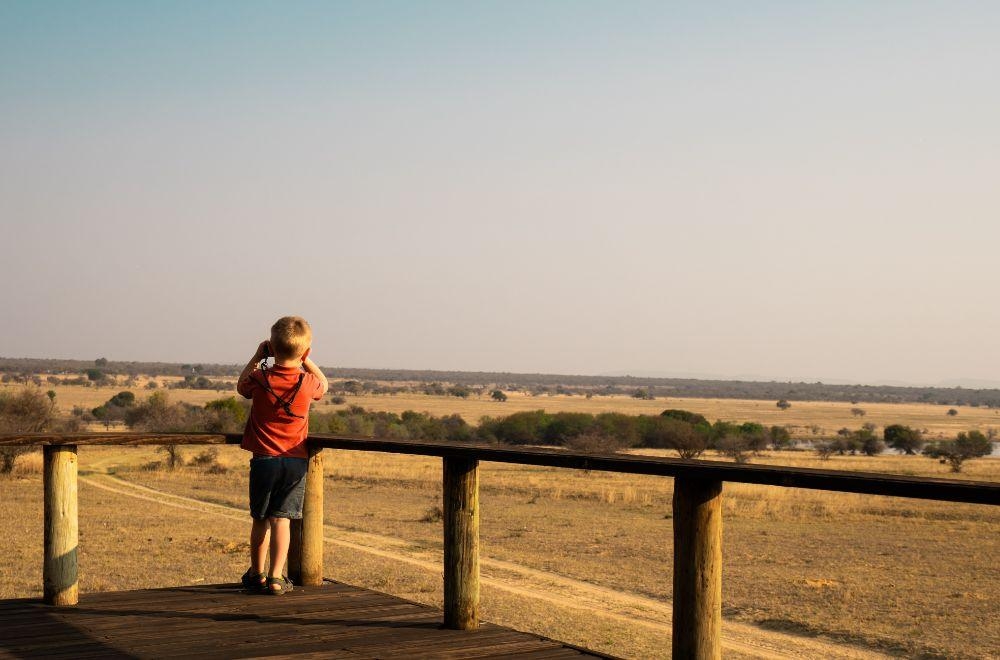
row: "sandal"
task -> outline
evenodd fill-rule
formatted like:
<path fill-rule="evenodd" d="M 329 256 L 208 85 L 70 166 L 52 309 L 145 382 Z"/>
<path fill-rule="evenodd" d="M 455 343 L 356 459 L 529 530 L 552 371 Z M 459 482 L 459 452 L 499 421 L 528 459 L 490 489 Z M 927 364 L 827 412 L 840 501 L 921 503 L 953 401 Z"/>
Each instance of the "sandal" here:
<path fill-rule="evenodd" d="M 293 591 L 294 587 L 287 577 L 281 576 L 283 577 L 268 577 L 266 580 L 266 586 L 263 587 L 264 591 L 272 595 L 281 595 Z"/>
<path fill-rule="evenodd" d="M 264 572 L 254 573 L 252 568 L 249 568 L 241 578 L 241 583 L 244 588 L 249 591 L 258 593 L 263 591 L 266 583 Z"/>

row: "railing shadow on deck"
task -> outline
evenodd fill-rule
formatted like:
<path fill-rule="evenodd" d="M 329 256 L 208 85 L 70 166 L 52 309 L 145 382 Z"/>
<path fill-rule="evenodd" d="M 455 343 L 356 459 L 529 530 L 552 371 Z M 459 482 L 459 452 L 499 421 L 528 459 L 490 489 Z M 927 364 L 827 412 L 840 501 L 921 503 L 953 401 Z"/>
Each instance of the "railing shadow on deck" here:
<path fill-rule="evenodd" d="M 483 461 L 671 477 L 675 479 L 673 502 L 673 658 L 721 658 L 722 484 L 731 482 L 1000 506 L 1000 483 L 776 466 L 737 464 L 715 461 L 572 452 L 537 448 L 515 448 L 461 443 L 394 440 L 314 434 L 308 437 L 310 457 L 302 522 L 294 526 L 288 566 L 290 576 L 299 584 L 318 585 L 323 583 L 323 448 L 441 457 L 444 522 L 444 622 L 447 629 L 473 629 L 479 626 L 479 462 Z M 42 446 L 44 455 L 44 602 L 53 605 L 77 604 L 77 447 L 87 445 L 239 444 L 241 434 L 178 433 L 0 434 L 0 445 Z"/>

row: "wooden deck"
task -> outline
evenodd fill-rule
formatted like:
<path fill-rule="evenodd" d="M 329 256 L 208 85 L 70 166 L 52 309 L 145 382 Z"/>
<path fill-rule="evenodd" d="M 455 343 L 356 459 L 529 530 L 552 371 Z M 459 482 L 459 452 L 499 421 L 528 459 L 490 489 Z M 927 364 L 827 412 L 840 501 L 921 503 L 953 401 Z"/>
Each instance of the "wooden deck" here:
<path fill-rule="evenodd" d="M 0 658 L 46 657 L 51 658 L 234 658 L 257 657 L 388 658 L 480 658 L 513 657 L 534 658 L 611 657 L 487 623 L 472 632 L 441 629 L 442 612 L 427 606 L 340 583 L 327 583 L 319 587 L 303 587 L 283 596 L 249 595 L 235 585 L 196 586 L 82 595 L 78 606 L 59 608 L 43 605 L 40 599 L 0 600 Z"/>

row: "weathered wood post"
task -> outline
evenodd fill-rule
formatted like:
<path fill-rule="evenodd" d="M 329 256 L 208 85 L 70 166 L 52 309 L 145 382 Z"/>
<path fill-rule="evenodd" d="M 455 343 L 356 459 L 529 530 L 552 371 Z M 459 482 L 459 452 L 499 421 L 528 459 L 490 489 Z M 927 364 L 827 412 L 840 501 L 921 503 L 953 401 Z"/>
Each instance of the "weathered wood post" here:
<path fill-rule="evenodd" d="M 722 482 L 691 477 L 676 477 L 674 485 L 673 509 L 674 549 L 672 658 L 692 660 L 721 659 L 722 545 Z"/>
<path fill-rule="evenodd" d="M 43 446 L 44 521 L 44 545 L 43 588 L 44 602 L 51 605 L 63 606 L 76 605 L 78 601 L 78 512 L 77 449 L 75 445 L 47 446 Z"/>
<path fill-rule="evenodd" d="M 296 585 L 301 586 L 301 561 L 302 539 L 302 519 L 294 520 L 290 520 L 290 540 L 287 558 L 287 574 L 290 580 Z"/>
<path fill-rule="evenodd" d="M 478 460 L 453 457 L 443 457 L 444 561 L 444 624 L 446 628 L 465 630 L 478 628 L 479 622 L 479 513 Z"/>
<path fill-rule="evenodd" d="M 309 460 L 301 526 L 301 543 L 299 585 L 316 586 L 323 584 L 323 554 L 324 482 L 322 448 L 309 446 Z"/>

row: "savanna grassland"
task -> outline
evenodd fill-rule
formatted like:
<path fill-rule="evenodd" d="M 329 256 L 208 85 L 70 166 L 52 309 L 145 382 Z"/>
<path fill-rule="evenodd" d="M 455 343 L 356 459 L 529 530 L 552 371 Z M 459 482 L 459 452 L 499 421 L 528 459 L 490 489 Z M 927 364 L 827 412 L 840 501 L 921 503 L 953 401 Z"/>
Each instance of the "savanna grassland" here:
<path fill-rule="evenodd" d="M 991 507 L 727 483 L 724 493 L 724 646 L 726 657 L 995 657 L 1000 655 L 1000 571 L 1000 512 Z M 672 547 L 671 479 L 486 463 L 481 475 L 483 614 L 487 620 L 627 657 L 658 657 L 669 648 Z M 91 591 L 233 581 L 246 565 L 246 456 L 235 447 L 183 449 L 188 465 L 169 471 L 154 448 L 83 447 L 80 453 L 81 589 Z M 326 576 L 437 606 L 441 605 L 440 460 L 425 458 L 326 450 Z M 1000 411 L 983 407 L 951 406 L 910 403 L 795 402 L 783 411 L 772 401 L 611 396 L 529 395 L 511 391 L 503 403 L 475 393 L 467 398 L 411 393 L 347 396 L 337 405 L 329 397 L 316 407 L 320 413 L 356 406 L 391 412 L 414 410 L 440 416 L 457 413 L 470 422 L 529 410 L 656 415 L 666 408 L 680 408 L 722 420 L 786 426 L 799 439 L 830 437 L 840 428 L 899 423 L 923 429 L 928 437 L 951 437 L 962 430 L 1000 428 Z M 0 476 L 0 510 L 11 531 L 0 539 L 2 556 L 26 558 L 0 564 L 0 598 L 39 595 L 41 590 L 41 499 L 40 454 L 19 456 L 13 475 Z M 810 451 L 771 451 L 751 458 L 758 463 L 1000 481 L 1000 457 L 968 460 L 959 476 L 927 457 L 895 455 L 818 457 Z M 51 386 L 61 417 L 68 417 L 74 406 L 92 409 L 124 389 L 143 399 L 151 393 L 141 379 L 132 387 Z M 231 392 L 170 388 L 169 399 L 201 405 Z M 157 391 L 180 379 L 159 378 Z M 676 455 L 667 450 L 640 450 L 655 455 Z"/>
<path fill-rule="evenodd" d="M 334 404 L 329 396 L 312 408 L 321 413 L 357 406 L 372 410 L 401 413 L 409 409 L 438 416 L 458 414 L 473 425 L 483 416 L 499 417 L 518 412 L 543 409 L 549 412 L 618 413 L 656 415 L 666 408 L 679 408 L 703 415 L 711 421 L 757 422 L 769 426 L 786 426 L 794 438 L 811 439 L 834 436 L 840 428 L 856 429 L 866 422 L 881 427 L 891 424 L 901 424 L 923 430 L 927 439 L 952 438 L 961 431 L 1000 429 L 1000 408 L 938 405 L 927 403 L 858 403 L 827 401 L 794 401 L 789 409 L 779 409 L 773 401 L 737 399 L 674 398 L 639 399 L 621 395 L 588 397 L 577 395 L 549 394 L 534 396 L 521 392 L 508 392 L 506 402 L 498 402 L 483 394 L 460 398 L 454 396 L 405 393 L 386 395 L 365 394 L 344 396 L 344 403 Z M 60 411 L 66 417 L 75 405 L 88 409 L 99 406 L 119 391 L 130 391 L 140 400 L 152 392 L 144 387 L 148 379 L 140 379 L 136 386 L 87 387 L 78 385 L 44 385 L 41 389 L 54 391 Z M 209 401 L 234 394 L 236 382 L 232 382 L 232 390 L 224 391 L 179 388 L 166 390 L 172 400 L 202 405 Z M 180 378 L 160 377 L 155 380 L 162 385 L 176 383 Z M 0 389 L 15 390 L 21 386 L 5 384 Z M 948 415 L 952 408 L 958 414 Z"/>
<path fill-rule="evenodd" d="M 991 507 L 731 484 L 724 489 L 724 608 L 726 657 L 870 657 L 866 653 L 931 657 L 991 657 L 1000 649 L 1000 575 L 995 568 L 1000 552 L 1000 513 Z M 481 471 L 484 619 L 629 657 L 656 657 L 669 647 L 672 546 L 671 479 L 486 463 Z M 87 591 L 232 581 L 246 568 L 246 456 L 236 447 L 223 447 L 194 466 L 192 459 L 206 448 L 184 448 L 189 464 L 174 471 L 148 468 L 163 457 L 152 448 L 81 448 L 81 589 Z M 440 460 L 417 457 L 325 450 L 326 576 L 441 606 Z M 40 456 L 20 456 L 15 474 L 0 480 L 0 510 L 11 529 L 0 546 L 4 556 L 27 558 L 0 566 L 0 598 L 40 594 L 41 504 Z M 834 457 L 822 462 L 808 452 L 768 452 L 759 462 L 941 476 L 942 465 L 921 456 Z M 980 480 L 1000 480 L 1000 458 L 969 460 L 961 477 Z"/>

